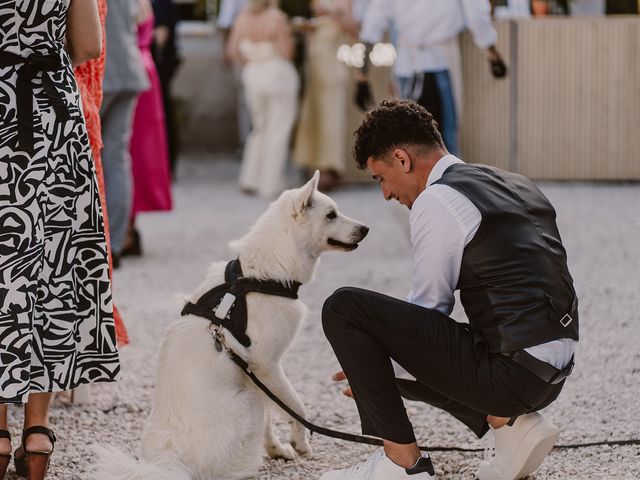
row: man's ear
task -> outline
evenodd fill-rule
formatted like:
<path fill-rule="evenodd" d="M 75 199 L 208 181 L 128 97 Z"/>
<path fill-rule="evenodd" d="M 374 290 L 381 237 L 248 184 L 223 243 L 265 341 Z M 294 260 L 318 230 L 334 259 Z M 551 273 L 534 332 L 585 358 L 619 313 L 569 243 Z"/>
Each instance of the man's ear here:
<path fill-rule="evenodd" d="M 304 185 L 300 189 L 295 201 L 294 210 L 294 216 L 296 216 L 304 211 L 304 209 L 311 207 L 313 204 L 313 195 L 317 190 L 320 172 L 316 170 L 313 175 L 311 179 Z"/>
<path fill-rule="evenodd" d="M 410 154 L 406 150 L 401 148 L 394 149 L 394 159 L 399 162 L 402 168 L 404 173 L 409 173 L 412 169 L 412 158 Z"/>

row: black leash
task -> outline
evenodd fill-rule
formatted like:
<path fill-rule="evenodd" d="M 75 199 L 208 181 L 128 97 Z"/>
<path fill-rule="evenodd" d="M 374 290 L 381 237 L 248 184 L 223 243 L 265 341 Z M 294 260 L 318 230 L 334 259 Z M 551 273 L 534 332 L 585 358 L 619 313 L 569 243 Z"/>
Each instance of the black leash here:
<path fill-rule="evenodd" d="M 383 446 L 383 440 L 379 438 L 342 432 L 319 426 L 312 423 L 294 411 L 278 397 L 264 384 L 260 380 L 250 369 L 248 363 L 226 345 L 223 334 L 220 331 L 220 327 L 212 332 L 216 345 L 220 344 L 232 360 L 252 381 L 262 391 L 275 403 L 288 414 L 308 429 L 311 433 L 317 433 L 322 435 L 347 441 L 371 445 Z M 615 446 L 636 445 L 640 445 L 640 439 L 633 439 L 629 440 L 616 440 L 576 444 L 558 445 L 553 449 L 572 449 L 605 445 Z M 485 448 L 442 447 L 438 446 L 434 447 L 418 446 L 421 451 L 432 452 L 483 452 Z"/>

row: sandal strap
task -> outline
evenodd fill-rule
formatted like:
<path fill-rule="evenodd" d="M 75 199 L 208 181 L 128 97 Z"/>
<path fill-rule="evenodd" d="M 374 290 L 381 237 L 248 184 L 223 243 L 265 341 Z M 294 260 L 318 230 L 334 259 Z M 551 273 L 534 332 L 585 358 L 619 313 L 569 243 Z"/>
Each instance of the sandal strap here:
<path fill-rule="evenodd" d="M 10 432 L 7 430 L 0 429 L 0 438 L 5 438 L 10 440 L 11 438 Z"/>
<path fill-rule="evenodd" d="M 55 446 L 56 438 L 54 432 L 50 429 L 46 427 L 42 426 L 33 426 L 24 430 L 22 436 L 22 447 L 26 452 L 25 444 L 26 438 L 32 434 L 43 434 L 48 436 L 53 446 Z"/>

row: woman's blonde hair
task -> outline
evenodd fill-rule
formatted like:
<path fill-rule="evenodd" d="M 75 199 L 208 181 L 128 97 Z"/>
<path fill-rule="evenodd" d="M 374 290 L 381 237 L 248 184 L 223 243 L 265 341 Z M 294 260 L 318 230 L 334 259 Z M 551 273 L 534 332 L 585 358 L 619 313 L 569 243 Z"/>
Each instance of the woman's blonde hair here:
<path fill-rule="evenodd" d="M 267 8 L 268 8 L 274 4 L 273 0 L 249 0 L 248 4 L 249 6 L 250 11 L 254 13 L 257 13 Z"/>

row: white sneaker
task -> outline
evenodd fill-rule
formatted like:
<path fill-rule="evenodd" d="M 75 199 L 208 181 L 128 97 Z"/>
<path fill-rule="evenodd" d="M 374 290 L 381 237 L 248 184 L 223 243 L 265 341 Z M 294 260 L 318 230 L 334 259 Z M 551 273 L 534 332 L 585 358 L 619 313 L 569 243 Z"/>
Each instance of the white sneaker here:
<path fill-rule="evenodd" d="M 396 464 L 385 455 L 384 450 L 380 448 L 370 456 L 368 460 L 365 462 L 346 469 L 329 471 L 323 474 L 319 480 L 436 480 L 436 475 L 430 457 L 425 453 L 412 468 L 406 469 Z"/>
<path fill-rule="evenodd" d="M 523 478 L 537 470 L 553 447 L 559 436 L 559 431 L 552 423 L 545 419 L 537 412 L 517 417 L 513 426 L 506 425 L 497 429 L 492 429 L 495 440 L 495 453 L 493 459 L 481 462 L 480 466 L 475 477 L 480 480 L 515 480 Z"/>

